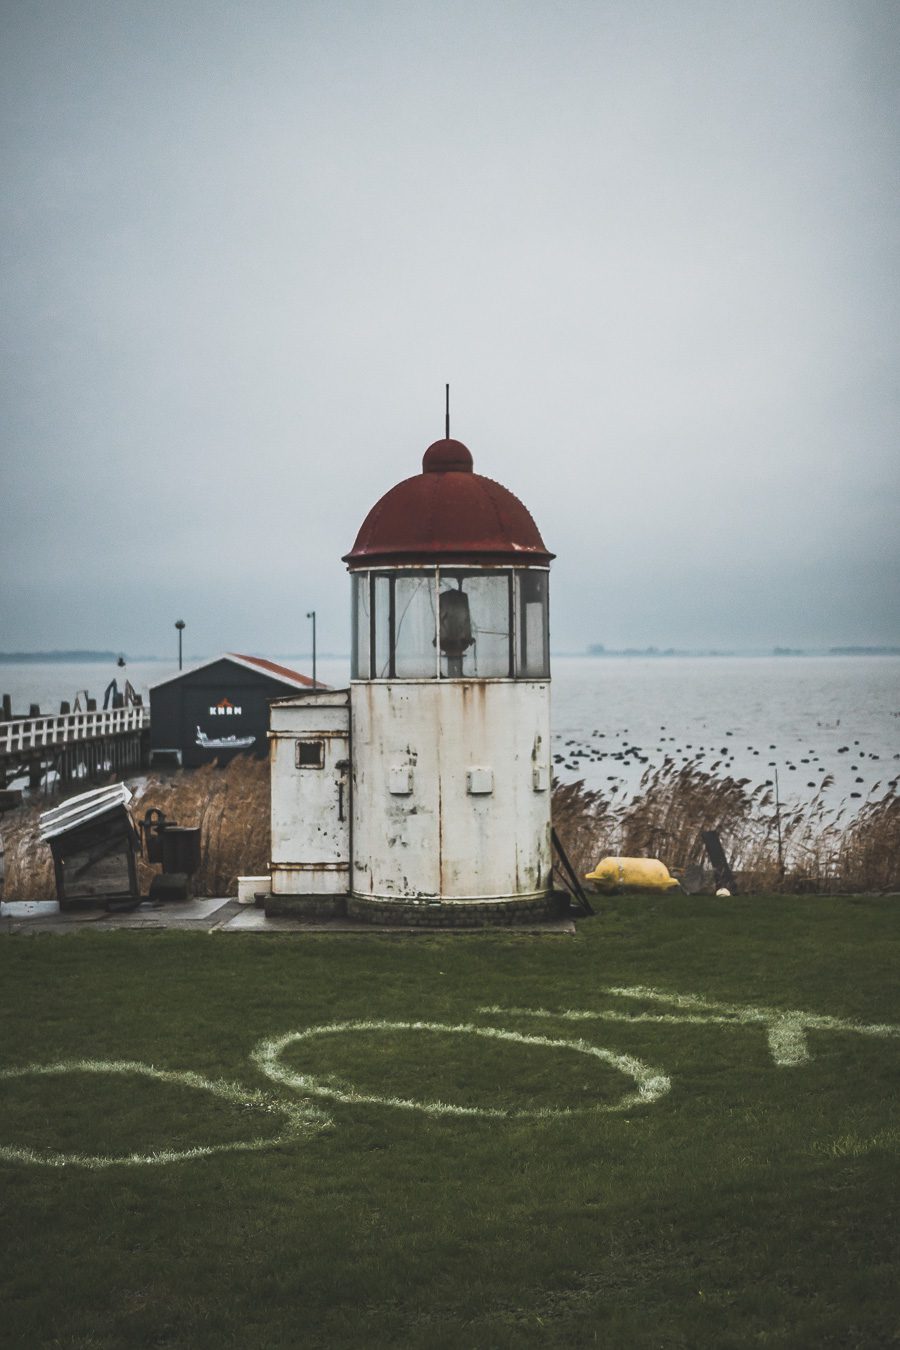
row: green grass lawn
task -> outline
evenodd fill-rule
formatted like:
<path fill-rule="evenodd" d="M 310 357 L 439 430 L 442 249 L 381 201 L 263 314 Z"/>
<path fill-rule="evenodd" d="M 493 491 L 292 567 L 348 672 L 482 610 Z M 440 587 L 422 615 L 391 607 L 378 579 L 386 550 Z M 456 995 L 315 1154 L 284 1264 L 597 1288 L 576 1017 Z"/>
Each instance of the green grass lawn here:
<path fill-rule="evenodd" d="M 0 1076 L 0 1281 L 5 1345 L 81 1350 L 160 1346 L 210 1350 L 305 1346 L 875 1347 L 900 1344 L 897 1255 L 899 1132 L 895 1107 L 900 1051 L 897 958 L 900 909 L 893 899 L 612 899 L 570 939 L 493 933 L 420 936 L 258 936 L 167 932 L 4 937 L 0 943 L 1 1069 L 28 1071 Z M 764 1020 L 766 1010 L 793 1010 L 882 1028 L 881 1034 Z M 714 1007 L 667 1000 L 691 994 Z M 38 1074 L 38 1065 L 82 1066 Z"/>

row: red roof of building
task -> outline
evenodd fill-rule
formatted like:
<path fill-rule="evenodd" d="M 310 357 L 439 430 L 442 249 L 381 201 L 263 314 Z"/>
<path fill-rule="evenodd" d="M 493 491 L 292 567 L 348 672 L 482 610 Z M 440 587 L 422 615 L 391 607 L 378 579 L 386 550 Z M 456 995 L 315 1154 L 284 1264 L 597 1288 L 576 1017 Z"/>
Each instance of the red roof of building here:
<path fill-rule="evenodd" d="M 258 668 L 264 672 L 300 685 L 311 688 L 316 687 L 321 689 L 326 687 L 318 680 L 314 686 L 312 678 L 264 658 L 233 653 L 229 653 L 228 656 Z"/>
<path fill-rule="evenodd" d="M 166 677 L 152 685 L 153 689 L 191 676 L 204 669 L 221 661 L 229 661 L 271 676 L 297 688 L 314 688 L 327 691 L 330 687 L 317 679 L 315 686 L 311 677 L 264 658 L 233 653 L 224 653 Z"/>
<path fill-rule="evenodd" d="M 422 473 L 398 483 L 376 503 L 365 519 L 353 547 L 343 560 L 351 567 L 396 562 L 510 562 L 546 564 L 555 556 L 546 549 L 534 520 L 523 503 L 501 484 L 474 473 L 471 453 L 460 441 L 445 439 L 434 443 L 424 452 Z"/>

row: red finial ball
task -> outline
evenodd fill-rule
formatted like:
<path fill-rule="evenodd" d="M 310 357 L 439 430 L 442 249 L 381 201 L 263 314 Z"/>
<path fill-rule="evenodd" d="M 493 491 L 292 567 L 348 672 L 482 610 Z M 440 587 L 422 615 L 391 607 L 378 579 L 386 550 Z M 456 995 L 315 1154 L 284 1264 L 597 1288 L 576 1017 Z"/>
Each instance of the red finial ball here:
<path fill-rule="evenodd" d="M 473 473 L 473 457 L 467 447 L 456 439 L 441 439 L 430 445 L 423 456 L 422 467 L 423 473 L 463 472 Z"/>

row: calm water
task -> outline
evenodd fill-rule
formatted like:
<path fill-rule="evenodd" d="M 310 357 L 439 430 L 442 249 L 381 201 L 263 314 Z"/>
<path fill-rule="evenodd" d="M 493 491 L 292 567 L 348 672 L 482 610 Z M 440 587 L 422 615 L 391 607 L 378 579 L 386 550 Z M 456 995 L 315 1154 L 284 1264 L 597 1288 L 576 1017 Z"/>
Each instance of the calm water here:
<path fill-rule="evenodd" d="M 582 777 L 588 785 L 621 795 L 631 793 L 643 772 L 670 755 L 678 764 L 699 756 L 703 765 L 757 783 L 773 777 L 771 764 L 777 765 L 782 798 L 809 799 L 828 774 L 836 779 L 824 796 L 830 806 L 858 807 L 872 791 L 880 794 L 900 772 L 900 657 L 810 657 L 646 658 L 612 659 L 557 657 L 553 663 L 552 695 L 555 771 L 564 781 Z M 18 713 L 36 701 L 44 712 L 56 712 L 62 699 L 73 701 L 76 691 L 87 688 L 101 706 L 105 688 L 114 677 L 122 688 L 124 675 L 147 700 L 150 685 L 178 672 L 176 663 L 157 661 L 130 664 L 123 670 L 112 664 L 0 664 L 0 692 L 9 692 Z M 347 683 L 349 660 L 324 658 L 317 666 L 320 679 L 335 686 Z M 310 674 L 308 657 L 284 658 L 284 664 Z"/>
<path fill-rule="evenodd" d="M 704 766 L 756 783 L 772 779 L 776 767 L 782 799 L 808 800 L 830 774 L 836 781 L 823 793 L 828 806 L 858 807 L 872 791 L 881 794 L 900 772 L 900 657 L 733 657 L 725 658 L 620 659 L 558 658 L 553 667 L 554 752 L 565 757 L 555 768 L 560 778 L 584 778 L 589 786 L 626 793 L 635 787 L 643 771 L 670 756 L 678 765 L 698 756 Z"/>

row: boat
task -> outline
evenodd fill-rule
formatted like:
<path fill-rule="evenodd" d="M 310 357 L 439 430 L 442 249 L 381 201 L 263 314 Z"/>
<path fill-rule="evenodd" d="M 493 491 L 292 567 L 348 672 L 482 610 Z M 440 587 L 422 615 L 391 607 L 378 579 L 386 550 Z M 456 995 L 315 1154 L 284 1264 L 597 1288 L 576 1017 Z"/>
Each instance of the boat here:
<path fill-rule="evenodd" d="M 203 749 L 218 750 L 236 750 L 248 748 L 254 744 L 257 738 L 252 735 L 240 737 L 235 735 L 216 737 L 209 737 L 197 726 L 195 743 Z"/>

